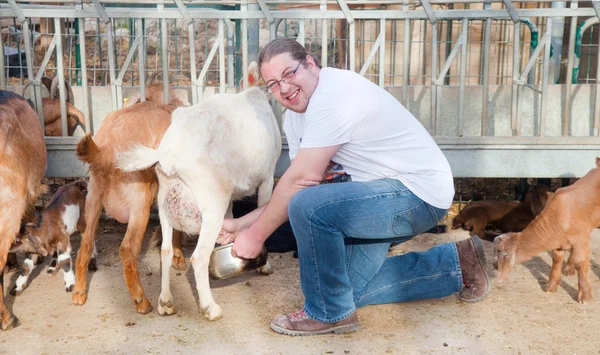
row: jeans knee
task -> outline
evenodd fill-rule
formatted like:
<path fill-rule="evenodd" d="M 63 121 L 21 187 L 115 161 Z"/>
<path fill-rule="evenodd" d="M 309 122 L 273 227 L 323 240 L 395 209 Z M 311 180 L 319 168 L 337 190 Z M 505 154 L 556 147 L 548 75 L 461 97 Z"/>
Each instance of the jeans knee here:
<path fill-rule="evenodd" d="M 310 212 L 309 213 L 310 207 L 309 209 L 310 204 L 307 192 L 308 189 L 304 189 L 297 192 L 291 199 L 288 205 L 288 214 L 290 223 L 294 223 L 299 220 L 304 220 L 308 219 Z"/>

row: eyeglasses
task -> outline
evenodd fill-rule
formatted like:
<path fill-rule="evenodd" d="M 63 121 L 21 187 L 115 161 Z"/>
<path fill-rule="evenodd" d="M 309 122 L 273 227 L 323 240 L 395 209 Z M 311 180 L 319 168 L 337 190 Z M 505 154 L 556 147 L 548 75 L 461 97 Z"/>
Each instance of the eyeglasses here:
<path fill-rule="evenodd" d="M 298 64 L 294 70 L 290 71 L 283 75 L 281 79 L 278 81 L 273 80 L 268 83 L 267 86 L 267 92 L 272 93 L 280 89 L 280 82 L 283 82 L 287 84 L 292 80 L 295 78 L 296 73 L 304 59 L 298 63 Z"/>

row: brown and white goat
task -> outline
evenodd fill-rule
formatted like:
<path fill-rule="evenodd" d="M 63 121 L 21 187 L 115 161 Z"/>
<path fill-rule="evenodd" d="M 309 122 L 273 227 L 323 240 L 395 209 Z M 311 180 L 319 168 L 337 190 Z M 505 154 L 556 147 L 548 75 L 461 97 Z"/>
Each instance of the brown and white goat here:
<path fill-rule="evenodd" d="M 38 117 L 31 104 L 22 97 L 12 92 L 0 90 L 0 329 L 5 330 L 16 327 L 21 323 L 13 316 L 4 303 L 4 270 L 9 250 L 20 229 L 22 221 L 28 221 L 33 215 L 35 203 L 39 194 L 44 192 L 45 185 L 41 184 L 46 168 L 46 147 L 42 130 Z"/>
<path fill-rule="evenodd" d="M 134 143 L 141 144 L 151 147 L 157 147 L 171 122 L 171 114 L 175 107 L 150 101 L 145 101 L 108 114 L 93 139 L 89 134 L 81 139 L 76 150 L 78 158 L 89 165 L 90 175 L 85 209 L 86 213 L 85 228 L 76 263 L 76 281 L 72 297 L 73 304 L 80 305 L 84 304 L 87 298 L 86 281 L 87 267 L 91 256 L 99 219 L 103 208 L 107 213 L 118 221 L 127 224 L 127 230 L 120 248 L 120 255 L 123 263 L 124 275 L 131 297 L 135 304 L 137 312 L 146 314 L 152 309 L 140 282 L 137 260 L 141 248 L 141 244 L 148 222 L 152 205 L 158 190 L 158 180 L 152 168 L 134 172 L 123 172 L 115 167 L 115 154 L 125 151 Z"/>
<path fill-rule="evenodd" d="M 85 231 L 85 201 L 87 190 L 87 183 L 84 179 L 61 186 L 39 215 L 37 223 L 29 223 L 25 225 L 23 230 L 15 240 L 10 252 L 24 252 L 28 253 L 15 284 L 10 293 L 14 296 L 20 295 L 27 283 L 29 275 L 35 267 L 37 255 L 45 256 L 53 253 L 53 259 L 47 273 L 56 274 L 60 268 L 63 272 L 66 291 L 70 293 L 75 283 L 75 276 L 72 269 L 70 236 L 77 231 Z"/>
<path fill-rule="evenodd" d="M 578 275 L 578 302 L 582 303 L 590 301 L 592 297 L 591 285 L 589 279 L 590 234 L 593 229 L 600 225 L 600 158 L 596 158 L 596 167 L 590 170 L 587 174 L 572 185 L 558 189 L 538 216 L 521 232 L 503 234 L 495 238 L 494 263 L 498 273 L 495 282 L 502 282 L 507 278 L 514 264 L 526 261 L 538 254 L 551 249 L 553 262 L 548 282 L 546 286 L 546 292 L 556 292 L 561 276 L 561 270 L 565 251 L 571 250 L 564 273 L 570 273 L 569 268 L 574 268 Z"/>
<path fill-rule="evenodd" d="M 482 239 L 484 235 L 486 226 L 491 222 L 501 218 L 519 205 L 519 201 L 481 200 L 483 201 L 472 201 L 463 209 L 458 214 L 452 221 L 452 229 L 457 229 L 462 227 L 462 229 L 470 231 L 470 235 L 476 235 Z"/>
<path fill-rule="evenodd" d="M 276 163 L 281 151 L 281 139 L 278 125 L 267 96 L 263 89 L 254 87 L 237 94 L 221 94 L 209 97 L 193 107 L 176 109 L 173 113 L 173 120 L 158 148 L 138 145 L 118 158 L 118 166 L 125 171 L 144 171 L 154 166 L 159 179 L 158 206 L 163 239 L 161 248 L 162 276 L 161 292 L 158 304 L 159 315 L 170 315 L 176 313 L 170 287 L 170 270 L 173 253 L 172 242 L 172 227 L 192 235 L 199 234 L 197 245 L 190 260 L 194 270 L 201 312 L 209 320 L 217 320 L 223 315 L 220 306 L 214 301 L 210 288 L 208 271 L 209 259 L 220 231 L 225 215 L 230 215 L 232 201 L 255 194 L 258 188 L 258 206 L 268 201 L 272 193 Z"/>

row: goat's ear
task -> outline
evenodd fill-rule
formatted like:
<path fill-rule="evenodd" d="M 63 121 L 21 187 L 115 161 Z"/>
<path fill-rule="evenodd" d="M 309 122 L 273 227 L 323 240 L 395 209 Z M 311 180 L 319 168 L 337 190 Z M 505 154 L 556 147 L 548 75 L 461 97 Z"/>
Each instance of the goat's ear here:
<path fill-rule="evenodd" d="M 262 80 L 261 79 L 260 74 L 258 69 L 258 65 L 256 61 L 253 61 L 249 64 L 248 69 L 248 88 L 254 87 L 256 86 L 260 86 L 264 84 Z M 243 86 L 243 79 L 241 79 L 240 82 L 240 88 L 243 90 L 247 89 L 247 88 Z"/>
<path fill-rule="evenodd" d="M 43 256 L 47 256 L 48 252 L 44 245 L 39 237 L 33 234 L 29 233 L 27 236 L 27 238 L 29 242 L 33 247 L 36 253 L 37 253 Z"/>
<path fill-rule="evenodd" d="M 503 235 L 500 235 L 494 238 L 494 243 L 497 245 L 503 240 L 506 238 L 506 234 L 501 234 Z"/>

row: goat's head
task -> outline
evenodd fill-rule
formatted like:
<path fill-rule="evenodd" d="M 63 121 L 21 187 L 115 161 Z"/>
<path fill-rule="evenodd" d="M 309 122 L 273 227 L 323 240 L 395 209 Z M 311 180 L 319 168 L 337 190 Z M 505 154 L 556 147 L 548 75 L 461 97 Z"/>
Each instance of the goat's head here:
<path fill-rule="evenodd" d="M 537 216 L 545 207 L 550 199 L 553 195 L 553 193 L 548 186 L 544 185 L 534 185 L 530 186 L 525 199 L 530 204 L 531 210 L 534 216 Z"/>
<path fill-rule="evenodd" d="M 48 252 L 45 246 L 40 237 L 38 237 L 39 228 L 34 224 L 26 224 L 22 229 L 21 233 L 19 233 L 11 245 L 10 252 L 26 252 L 38 254 L 43 256 L 47 256 Z"/>
<path fill-rule="evenodd" d="M 265 86 L 264 81 L 260 75 L 257 62 L 253 61 L 249 64 L 248 69 L 248 88 L 259 86 Z M 241 79 L 239 83 L 240 87 L 242 90 L 246 89 L 243 85 L 243 79 Z"/>
<path fill-rule="evenodd" d="M 515 263 L 517 250 L 517 244 L 514 238 L 521 233 L 508 233 L 498 236 L 494 240 L 495 245 L 494 252 L 494 267 L 498 272 L 495 282 L 499 283 L 502 282 L 507 278 Z"/>

